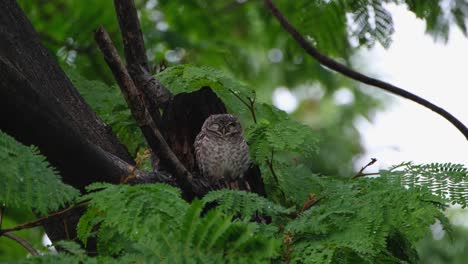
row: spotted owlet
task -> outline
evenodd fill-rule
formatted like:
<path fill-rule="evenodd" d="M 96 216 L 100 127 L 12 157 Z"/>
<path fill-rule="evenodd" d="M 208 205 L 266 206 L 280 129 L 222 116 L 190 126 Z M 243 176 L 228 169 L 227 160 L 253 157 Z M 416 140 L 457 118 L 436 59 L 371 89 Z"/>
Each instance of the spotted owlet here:
<path fill-rule="evenodd" d="M 202 177 L 206 179 L 212 186 L 221 185 L 230 185 L 229 183 L 241 178 L 249 166 L 249 153 L 247 144 L 244 137 L 242 128 L 238 119 L 232 115 L 228 114 L 210 115 L 205 121 L 201 129 L 195 140 L 194 146 L 197 163 Z"/>

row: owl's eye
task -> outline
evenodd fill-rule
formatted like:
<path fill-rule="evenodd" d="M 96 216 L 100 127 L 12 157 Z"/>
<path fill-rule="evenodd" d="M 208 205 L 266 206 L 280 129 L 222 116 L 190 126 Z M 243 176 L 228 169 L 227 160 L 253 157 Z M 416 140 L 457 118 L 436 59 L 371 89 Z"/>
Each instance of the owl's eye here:
<path fill-rule="evenodd" d="M 209 129 L 215 131 L 217 131 L 219 129 L 219 125 L 217 124 L 214 124 L 210 125 Z"/>

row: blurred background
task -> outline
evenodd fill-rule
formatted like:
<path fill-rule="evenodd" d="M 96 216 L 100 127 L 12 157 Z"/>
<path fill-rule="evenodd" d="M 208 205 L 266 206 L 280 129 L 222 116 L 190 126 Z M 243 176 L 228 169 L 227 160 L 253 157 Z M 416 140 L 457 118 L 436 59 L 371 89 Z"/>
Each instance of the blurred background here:
<path fill-rule="evenodd" d="M 416 104 L 346 78 L 323 67 L 307 56 L 270 15 L 259 0 L 136 0 L 150 63 L 155 67 L 164 59 L 168 66 L 187 63 L 218 68 L 243 81 L 256 91 L 259 101 L 270 102 L 321 134 L 320 151 L 310 166 L 315 172 L 327 175 L 351 176 L 374 157 L 379 161 L 365 171 L 372 172 L 406 161 L 418 163 L 444 162 L 461 163 L 468 167 L 468 145 L 462 134 L 446 121 L 431 111 Z M 288 18 L 320 51 L 357 70 L 404 88 L 444 108 L 468 126 L 468 108 L 465 104 L 468 94 L 465 78 L 468 67 L 468 47 L 467 30 L 468 2 L 464 0 L 427 1 L 423 0 L 300 0 L 294 1 L 274 1 Z M 37 31 L 43 43 L 57 59 L 71 77 L 99 81 L 91 82 L 91 86 L 98 86 L 100 81 L 112 87 L 114 81 L 94 42 L 93 31 L 100 25 L 104 25 L 118 48 L 122 51 L 121 39 L 112 1 L 70 0 L 17 0 Z M 422 263 L 461 263 L 468 258 L 467 214 L 465 210 L 454 207 L 447 212 L 458 227 L 452 243 L 434 227 L 433 234 L 420 244 Z M 136 131 L 128 115 L 103 117 L 112 127 L 134 155 L 141 151 L 142 144 L 131 140 Z M 9 258 L 16 254 L 26 254 L 0 237 L 0 260 Z M 19 223 L 32 218 L 27 212 L 10 212 L 4 224 Z M 26 236 L 35 237 L 37 243 L 41 244 L 41 231 L 24 231 Z"/>

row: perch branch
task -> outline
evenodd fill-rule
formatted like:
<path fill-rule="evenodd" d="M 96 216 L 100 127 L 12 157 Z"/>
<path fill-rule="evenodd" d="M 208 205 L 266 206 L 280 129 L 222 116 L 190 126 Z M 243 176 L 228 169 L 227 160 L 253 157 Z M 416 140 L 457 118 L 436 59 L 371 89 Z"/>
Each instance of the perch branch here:
<path fill-rule="evenodd" d="M 142 183 L 157 182 L 161 182 L 169 184 L 174 185 L 173 179 L 159 172 L 148 172 L 136 169 L 138 168 L 130 164 L 116 156 L 104 150 L 98 146 L 92 145 L 93 149 L 93 155 L 98 163 L 109 168 L 107 171 L 117 174 L 113 177 L 120 179 L 120 183 L 137 184 Z"/>
<path fill-rule="evenodd" d="M 149 146 L 153 152 L 159 154 L 161 159 L 169 166 L 171 171 L 176 177 L 178 184 L 183 188 L 191 188 L 192 176 L 190 172 L 185 168 L 172 151 L 156 126 L 154 121 L 149 114 L 144 102 L 139 95 L 140 94 L 128 72 L 121 60 L 108 34 L 102 26 L 95 32 L 95 39 L 103 55 L 105 60 L 112 72 L 123 93 L 129 107 Z"/>
<path fill-rule="evenodd" d="M 352 177 L 355 178 L 363 176 L 367 176 L 369 174 L 365 174 L 363 173 L 365 169 L 374 164 L 377 160 L 378 159 L 372 158 L 371 157 L 371 161 L 360 169 L 358 173 L 354 176 Z"/>
<path fill-rule="evenodd" d="M 39 255 L 38 251 L 31 246 L 27 241 L 11 233 L 4 233 L 3 235 L 15 241 L 25 248 L 32 256 L 37 256 Z"/>
<path fill-rule="evenodd" d="M 322 54 L 309 43 L 285 17 L 273 3 L 271 0 L 264 0 L 265 5 L 280 23 L 283 28 L 290 34 L 307 53 L 323 65 L 348 77 L 366 84 L 377 87 L 415 102 L 435 112 L 443 117 L 455 126 L 465 137 L 468 141 L 468 129 L 464 124 L 451 114 L 442 108 L 435 105 L 427 100 L 405 90 L 383 81 L 373 78 L 367 76 L 351 69 L 344 65 Z"/>
<path fill-rule="evenodd" d="M 123 41 L 125 56 L 127 64 L 127 69 L 135 84 L 136 88 L 140 91 L 140 95 L 145 103 L 147 108 L 155 123 L 160 122 L 160 115 L 159 108 L 165 105 L 172 97 L 172 93 L 150 74 L 150 69 L 146 54 L 144 41 L 136 8 L 133 0 L 114 0 L 114 5 Z"/>

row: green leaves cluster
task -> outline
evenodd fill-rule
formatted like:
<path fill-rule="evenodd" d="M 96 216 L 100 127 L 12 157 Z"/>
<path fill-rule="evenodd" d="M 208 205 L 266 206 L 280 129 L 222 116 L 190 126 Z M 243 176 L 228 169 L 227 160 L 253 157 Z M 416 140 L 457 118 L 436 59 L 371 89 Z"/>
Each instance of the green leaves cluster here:
<path fill-rule="evenodd" d="M 429 226 L 439 219 L 448 230 L 448 221 L 438 207 L 444 207 L 443 200 L 430 194 L 413 189 L 408 190 L 396 183 L 385 178 L 369 179 L 364 179 L 353 181 L 324 177 L 322 182 L 326 187 L 317 204 L 305 212 L 298 218 L 288 223 L 284 229 L 293 239 L 291 246 L 294 250 L 291 256 L 295 260 L 301 263 L 398 263 L 404 261 L 414 264 L 417 259 L 417 254 L 413 248 L 415 243 L 429 232 Z"/>
<path fill-rule="evenodd" d="M 267 104 L 255 102 L 255 94 L 246 86 L 219 71 L 210 68 L 187 65 L 170 68 L 158 75 L 161 81 L 175 93 L 194 91 L 202 86 L 210 86 L 228 106 L 229 110 L 241 118 L 245 126 L 253 162 L 260 167 L 267 190 L 267 197 L 236 190 L 220 190 L 211 192 L 201 199 L 188 202 L 182 198 L 180 189 L 164 184 L 150 184 L 134 186 L 97 183 L 87 186 L 87 193 L 76 200 L 78 192 L 63 183 L 36 149 L 23 146 L 5 134 L 0 133 L 0 157 L 8 162 L 0 170 L 0 174 L 6 181 L 0 185 L 0 201 L 9 206 L 29 208 L 45 213 L 72 201 L 87 202 L 88 206 L 77 227 L 78 239 L 85 245 L 97 240 L 97 257 L 88 257 L 78 244 L 67 242 L 59 243 L 66 252 L 23 260 L 19 263 L 48 263 L 53 262 L 82 263 L 155 263 L 269 263 L 273 262 L 312 263 L 417 263 L 419 257 L 414 245 L 431 231 L 429 227 L 438 220 L 449 234 L 451 228 L 443 212 L 449 202 L 466 205 L 468 198 L 466 191 L 467 169 L 460 165 L 450 164 L 415 165 L 411 163 L 405 163 L 380 172 L 380 177 L 355 179 L 316 175 L 312 171 L 313 157 L 317 151 L 318 135 L 308 127 L 293 120 L 285 113 Z M 103 114 L 115 107 L 109 99 L 116 95 L 105 86 L 76 79 L 80 84 L 84 97 L 95 86 L 108 96 L 89 98 L 94 107 Z"/>
<path fill-rule="evenodd" d="M 379 173 L 383 176 L 388 177 L 401 182 L 402 185 L 412 188 L 423 188 L 439 196 L 448 199 L 453 204 L 458 204 L 465 208 L 468 203 L 468 170 L 462 164 L 442 163 L 435 163 L 419 165 L 407 162 L 392 167 L 388 170 L 384 170 Z"/>
<path fill-rule="evenodd" d="M 249 144 L 252 161 L 259 166 L 268 190 L 275 200 L 286 200 L 290 203 L 302 203 L 307 197 L 309 193 L 298 192 L 292 186 L 315 182 L 310 180 L 310 170 L 305 166 L 298 166 L 295 171 L 297 173 L 296 177 L 289 176 L 290 163 L 305 164 L 311 161 L 311 156 L 317 152 L 318 135 L 312 131 L 310 127 L 304 125 L 292 119 L 284 112 L 268 104 L 256 102 L 255 92 L 245 85 L 222 72 L 208 67 L 198 67 L 191 65 L 179 65 L 168 69 L 158 74 L 157 78 L 174 93 L 189 92 L 197 90 L 204 86 L 209 86 L 225 103 L 228 109 L 240 118 L 246 128 L 246 136 Z M 289 190 L 295 190 L 288 194 Z"/>
<path fill-rule="evenodd" d="M 319 188 L 314 189 L 315 203 L 303 207 L 298 205 L 288 209 L 281 204 L 255 194 L 232 190 L 221 190 L 209 193 L 202 199 L 189 203 L 181 198 L 179 189 L 164 184 L 149 184 L 136 186 L 101 184 L 93 184 L 86 189 L 90 192 L 79 199 L 89 200 L 87 211 L 82 217 L 78 226 L 78 238 L 86 244 L 91 238 L 98 240 L 98 257 L 88 257 L 78 245 L 70 242 L 58 244 L 67 251 L 56 255 L 50 255 L 22 260 L 17 263 L 45 263 L 66 261 L 70 263 L 100 263 L 111 260 L 117 263 L 151 263 L 155 261 L 165 263 L 267 263 L 275 260 L 280 262 L 303 263 L 415 263 L 419 259 L 414 245 L 430 232 L 429 226 L 439 220 L 446 230 L 450 232 L 450 226 L 442 211 L 446 206 L 445 192 L 416 185 L 407 185 L 411 181 L 401 179 L 419 178 L 423 175 L 434 176 L 432 183 L 442 183 L 447 180 L 461 182 L 467 179 L 466 169 L 458 165 L 446 164 L 414 165 L 407 163 L 383 172 L 381 177 L 353 179 L 309 176 Z M 24 164 L 23 156 L 28 157 L 27 163 L 38 165 L 23 167 L 22 172 L 26 175 L 48 164 L 30 149 L 19 144 L 5 134 L 1 134 L 2 140 L 1 157 L 9 157 L 12 164 Z M 62 186 L 57 188 L 57 201 L 70 201 L 65 195 L 70 192 L 70 188 L 62 184 L 52 170 L 45 169 L 37 171 L 54 186 Z M 8 187 L 18 191 L 10 197 L 20 197 L 24 194 L 42 192 L 44 187 L 39 184 L 30 189 L 20 189 L 21 183 L 10 180 Z M 28 201 L 28 206 L 35 208 L 53 208 L 53 200 L 47 202 L 51 205 L 39 205 L 45 201 Z M 295 188 L 311 191 L 306 183 Z M 290 175 L 294 175 L 294 169 L 289 169 Z"/>
<path fill-rule="evenodd" d="M 209 67 L 199 67 L 191 65 L 178 65 L 167 69 L 157 75 L 158 79 L 175 94 L 183 92 L 192 92 L 198 90 L 204 86 L 208 86 L 222 99 L 229 111 L 237 113 L 237 114 L 245 117 L 249 115 L 248 110 L 244 104 L 248 102 L 249 98 L 254 100 L 255 96 L 255 92 L 247 87 L 245 84 L 231 77 L 222 71 Z"/>
<path fill-rule="evenodd" d="M 90 186 L 89 191 L 94 191 L 83 198 L 91 200 L 88 210 L 82 218 L 78 227 L 78 234 L 81 239 L 86 242 L 89 236 L 97 236 L 99 256 L 108 256 L 121 257 L 132 255 L 146 263 L 154 262 L 173 263 L 184 263 L 188 262 L 197 263 L 245 262 L 249 260 L 256 262 L 263 262 L 276 255 L 279 243 L 275 239 L 266 237 L 260 233 L 260 227 L 254 223 L 235 221 L 229 213 L 225 214 L 218 210 L 211 210 L 206 213 L 202 213 L 206 202 L 196 200 L 190 204 L 183 200 L 178 189 L 162 184 L 149 184 L 141 186 L 119 186 L 97 184 Z M 97 233 L 92 232 L 93 228 L 99 222 Z"/>
<path fill-rule="evenodd" d="M 0 171 L 0 206 L 33 210 L 41 215 L 56 210 L 73 201 L 78 197 L 79 191 L 68 185 L 63 184 L 54 168 L 47 162 L 45 157 L 41 155 L 36 147 L 32 146 L 28 147 L 23 145 L 5 133 L 0 130 L 0 158 L 1 162 Z"/>

